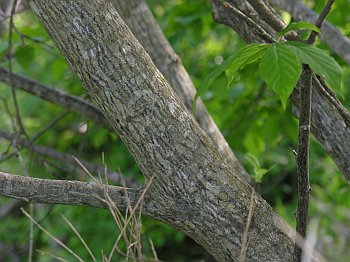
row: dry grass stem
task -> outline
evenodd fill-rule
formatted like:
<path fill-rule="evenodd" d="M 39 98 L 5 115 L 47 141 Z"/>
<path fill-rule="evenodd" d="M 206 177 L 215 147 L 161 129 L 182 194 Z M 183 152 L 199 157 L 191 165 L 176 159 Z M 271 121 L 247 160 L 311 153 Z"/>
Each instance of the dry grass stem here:
<path fill-rule="evenodd" d="M 69 262 L 69 261 L 61 257 L 53 255 L 53 254 L 48 253 L 41 250 L 37 250 L 39 249 L 35 250 L 42 255 L 45 255 L 55 259 L 59 261 L 65 262 Z"/>
<path fill-rule="evenodd" d="M 32 217 L 22 208 L 21 209 L 21 210 L 30 220 L 31 221 L 37 226 L 47 235 L 51 238 L 58 244 L 68 252 L 74 256 L 78 261 L 83 262 L 84 262 L 78 255 L 67 246 L 64 243 L 54 236 L 44 228 Z"/>
<path fill-rule="evenodd" d="M 96 262 L 96 259 L 92 252 L 80 234 L 70 221 L 63 215 L 61 214 L 62 217 L 65 221 L 70 227 L 74 232 L 82 243 L 88 252 L 94 262 Z"/>
<path fill-rule="evenodd" d="M 255 205 L 255 192 L 253 188 L 250 201 L 249 211 L 246 226 L 243 237 L 242 245 L 239 260 L 240 262 L 244 262 L 245 260 L 246 254 L 248 247 L 248 243 L 249 243 L 248 239 L 249 229 L 253 215 L 253 213 Z"/>

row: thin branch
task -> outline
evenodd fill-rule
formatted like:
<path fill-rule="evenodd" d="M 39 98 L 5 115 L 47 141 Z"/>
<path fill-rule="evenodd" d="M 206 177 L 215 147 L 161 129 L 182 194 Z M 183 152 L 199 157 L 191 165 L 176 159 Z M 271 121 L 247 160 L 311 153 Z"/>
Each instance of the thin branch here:
<path fill-rule="evenodd" d="M 0 172 L 0 195 L 32 203 L 55 204 L 87 206 L 108 209 L 108 206 L 100 199 L 104 199 L 104 192 L 100 185 L 94 183 L 90 183 L 77 181 L 44 179 L 29 177 L 19 176 L 11 174 Z M 135 206 L 142 193 L 139 189 L 126 189 L 114 186 L 107 186 L 109 196 L 115 205 L 122 210 L 127 209 L 127 201 L 129 201 Z M 129 200 L 125 196 L 125 190 L 128 191 Z"/>
<path fill-rule="evenodd" d="M 48 147 L 38 145 L 34 144 L 30 144 L 27 140 L 23 139 L 18 139 L 17 142 L 20 145 L 31 150 L 39 155 L 49 157 L 66 165 L 69 165 L 76 169 L 77 165 L 75 158 L 71 155 L 65 154 Z M 96 175 L 105 173 L 105 168 L 102 166 L 98 166 L 89 162 L 81 160 L 82 164 L 92 173 Z M 121 184 L 122 180 L 121 181 L 121 176 L 118 172 L 107 171 L 107 175 L 109 179 L 113 181 L 114 183 Z M 8 140 L 12 141 L 16 136 L 0 130 L 0 137 Z M 137 187 L 140 185 L 134 180 L 129 178 L 125 178 L 127 187 Z"/>
<path fill-rule="evenodd" d="M 99 109 L 90 103 L 78 97 L 69 94 L 61 90 L 59 90 L 46 86 L 26 77 L 20 76 L 16 74 L 12 74 L 12 82 L 8 74 L 8 70 L 0 67 L 0 81 L 1 81 L 9 85 L 39 97 L 43 99 L 63 107 L 87 118 L 94 121 L 107 129 L 112 130 L 112 129 L 103 115 Z"/>
<path fill-rule="evenodd" d="M 311 121 L 312 95 L 312 82 L 313 74 L 309 66 L 304 64 L 302 76 L 300 78 L 300 83 L 301 87 L 300 94 L 300 109 L 298 143 L 297 168 L 298 199 L 298 205 L 296 215 L 296 231 L 305 239 L 307 231 L 309 196 L 310 189 L 309 174 L 309 154 Z M 330 11 L 331 7 L 335 0 L 328 0 L 326 5 L 316 23 L 316 27 L 320 28 L 325 18 Z M 296 260 L 302 261 L 303 249 L 296 245 L 295 248 Z M 308 44 L 312 45 L 316 38 L 317 34 L 314 30 L 307 41 Z"/>
<path fill-rule="evenodd" d="M 324 8 L 318 18 L 315 24 L 320 30 L 322 25 L 326 17 L 331 10 L 331 8 L 335 0 L 328 0 Z M 315 41 L 318 34 L 316 31 L 312 31 L 312 32 L 308 40 L 307 41 L 308 44 L 313 44 Z"/>
<path fill-rule="evenodd" d="M 54 126 L 71 112 L 69 111 L 63 111 L 65 112 L 61 113 L 55 117 L 33 136 L 32 135 L 31 141 L 34 142 L 45 133 Z"/>
<path fill-rule="evenodd" d="M 312 78 L 312 71 L 308 65 L 303 65 L 303 71 L 299 81 L 301 83 L 300 106 L 299 129 L 298 138 L 299 136 L 298 146 L 297 163 L 298 205 L 296 215 L 296 231 L 304 238 L 306 237 L 308 216 L 309 194 L 310 189 L 309 174 L 309 139 L 310 133 L 311 111 Z M 295 252 L 297 260 L 300 261 L 302 254 L 302 248 L 296 245 L 295 248 Z"/>
<path fill-rule="evenodd" d="M 14 24 L 13 21 L 13 16 L 14 16 L 17 4 L 17 0 L 13 0 L 13 5 L 11 11 L 10 20 L 9 37 L 7 54 L 9 67 L 8 75 L 10 84 L 11 83 L 13 83 L 12 59 L 12 41 Z M 19 107 L 16 94 L 15 88 L 11 85 L 11 88 L 14 106 L 16 111 L 16 118 L 19 130 L 19 135 L 24 134 L 27 136 L 21 119 Z"/>
<path fill-rule="evenodd" d="M 18 102 L 15 88 L 11 85 L 11 91 L 14 105 L 16 113 L 16 118 L 19 130 L 17 136 L 13 141 L 13 148 L 17 151 L 17 141 L 23 133 L 31 146 L 31 142 L 25 130 L 22 120 Z M 11 83 L 13 82 L 12 59 L 12 40 L 13 35 L 14 27 L 13 17 L 15 13 L 18 1 L 19 0 L 14 0 L 12 6 L 10 18 L 9 39 L 7 54 L 8 58 L 9 69 L 9 73 L 8 73 Z M 34 225 L 31 220 L 29 227 L 29 237 L 28 258 L 28 262 L 32 262 L 33 254 L 33 244 L 34 246 L 33 237 Z M 24 171 L 26 176 L 29 177 L 29 168 L 25 167 L 25 162 L 21 155 L 16 151 L 20 164 Z M 29 204 L 30 214 L 33 217 L 33 206 Z"/>
<path fill-rule="evenodd" d="M 35 43 L 41 44 L 42 45 L 51 50 L 56 48 L 52 45 L 47 44 L 46 41 L 50 39 L 48 38 L 45 40 L 38 39 L 22 33 L 15 27 L 14 26 L 15 31 L 19 37 L 23 45 L 24 43 L 24 39 L 27 39 Z"/>

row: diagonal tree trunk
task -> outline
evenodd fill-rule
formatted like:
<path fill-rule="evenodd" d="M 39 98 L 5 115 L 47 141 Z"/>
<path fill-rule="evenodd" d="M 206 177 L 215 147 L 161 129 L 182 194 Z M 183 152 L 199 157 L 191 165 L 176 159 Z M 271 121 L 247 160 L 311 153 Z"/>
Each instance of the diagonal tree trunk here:
<path fill-rule="evenodd" d="M 221 155 L 212 141 L 203 131 L 173 91 L 111 4 L 99 0 L 88 3 L 82 0 L 30 0 L 29 4 L 82 82 L 88 93 L 133 154 L 147 180 L 155 177 L 146 197 L 148 212 L 163 221 L 177 228 L 191 237 L 203 246 L 219 261 L 231 261 L 239 256 L 244 242 L 244 259 L 251 261 L 291 261 L 293 257 L 293 241 L 290 235 L 293 231 L 274 213 L 269 205 L 255 193 L 236 171 L 231 168 Z M 252 216 L 251 222 L 247 226 L 247 219 Z"/>
<path fill-rule="evenodd" d="M 144 0 L 131 0 L 127 1 L 121 0 L 110 0 L 119 14 L 152 59 L 154 63 L 166 79 L 189 111 L 191 113 L 194 98 L 196 90 L 187 72 L 182 64 L 181 60 L 176 54 L 163 33 Z M 220 131 L 206 109 L 201 99 L 198 99 L 196 106 L 196 119 L 199 124 L 216 145 L 223 156 L 228 162 L 247 182 L 251 182 L 250 177 L 239 162 Z"/>

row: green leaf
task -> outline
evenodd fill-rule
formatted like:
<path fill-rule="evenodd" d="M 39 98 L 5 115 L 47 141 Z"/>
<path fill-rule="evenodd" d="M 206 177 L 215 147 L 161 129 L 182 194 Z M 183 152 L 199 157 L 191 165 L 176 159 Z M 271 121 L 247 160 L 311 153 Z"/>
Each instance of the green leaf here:
<path fill-rule="evenodd" d="M 288 25 L 278 33 L 278 37 L 280 37 L 291 31 L 299 29 L 309 29 L 318 33 L 320 33 L 320 31 L 318 27 L 313 24 L 307 22 L 301 21 L 299 22 L 293 22 Z"/>
<path fill-rule="evenodd" d="M 324 78 L 327 83 L 337 92 L 341 93 L 342 89 L 342 69 L 335 60 L 335 59 L 327 54 L 322 50 L 313 46 L 298 42 L 289 41 L 285 43 L 285 44 L 292 49 L 302 63 L 309 65 L 313 72 L 320 76 Z"/>
<path fill-rule="evenodd" d="M 286 109 L 286 103 L 297 82 L 301 72 L 301 65 L 299 61 L 297 56 L 286 46 L 282 44 L 274 44 L 268 49 L 267 49 L 262 58 L 260 63 L 259 68 L 260 75 L 263 79 L 279 96 L 281 100 L 283 108 Z"/>
<path fill-rule="evenodd" d="M 228 88 L 232 82 L 234 77 L 238 71 L 239 70 L 243 68 L 247 65 L 251 63 L 253 63 L 260 59 L 265 51 L 270 45 L 266 44 L 262 44 L 252 43 L 242 48 L 234 58 L 234 59 L 227 69 L 226 71 L 226 75 L 228 80 Z"/>
<path fill-rule="evenodd" d="M 34 59 L 35 55 L 35 51 L 34 47 L 28 46 L 22 46 L 18 48 L 17 49 L 15 55 L 16 60 L 23 68 L 28 69 Z"/>

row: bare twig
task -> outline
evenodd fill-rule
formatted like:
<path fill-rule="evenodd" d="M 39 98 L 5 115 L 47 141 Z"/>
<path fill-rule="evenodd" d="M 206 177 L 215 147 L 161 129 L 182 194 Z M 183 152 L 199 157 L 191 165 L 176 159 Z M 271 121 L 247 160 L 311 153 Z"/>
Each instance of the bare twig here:
<path fill-rule="evenodd" d="M 306 238 L 308 218 L 308 211 L 310 186 L 309 177 L 309 150 L 310 140 L 309 142 L 311 123 L 311 114 L 312 92 L 312 84 L 313 74 L 309 66 L 304 64 L 303 67 L 303 73 L 299 80 L 301 85 L 300 96 L 300 106 L 298 150 L 297 161 L 297 172 L 298 194 L 298 205 L 296 215 L 296 229 L 302 238 Z M 316 27 L 320 28 L 325 18 L 329 12 L 334 1 L 335 0 L 328 0 L 326 5 L 316 23 Z M 296 244 L 295 249 L 296 260 L 301 261 L 302 259 L 302 255 L 303 249 Z M 316 38 L 317 34 L 314 30 L 307 41 L 308 44 L 313 44 Z"/>
<path fill-rule="evenodd" d="M 318 18 L 315 24 L 318 28 L 321 28 L 322 24 L 324 21 L 326 17 L 330 11 L 333 4 L 335 0 L 328 0 L 324 8 Z M 307 39 L 307 43 L 312 45 L 315 41 L 318 34 L 316 31 L 312 31 L 310 36 L 308 40 Z"/>
<path fill-rule="evenodd" d="M 303 65 L 303 70 L 302 75 L 299 80 L 301 84 L 300 106 L 299 129 L 299 134 L 298 132 L 299 139 L 298 144 L 297 165 L 298 205 L 296 215 L 296 223 L 297 225 L 296 230 L 302 237 L 306 236 L 307 225 L 307 221 L 309 198 L 310 185 L 309 180 L 309 146 L 310 124 L 311 112 L 312 72 L 308 65 Z M 300 261 L 302 253 L 302 249 L 296 245 L 296 258 Z"/>
<path fill-rule="evenodd" d="M 159 261 L 157 255 L 153 242 L 150 238 L 149 240 L 151 247 L 151 248 L 155 261 Z"/>
<path fill-rule="evenodd" d="M 4 82 L 11 86 L 32 94 L 48 101 L 61 106 L 76 113 L 94 121 L 107 129 L 112 130 L 112 129 L 103 115 L 99 109 L 90 103 L 82 99 L 82 98 L 71 95 L 61 90 L 59 90 L 46 86 L 26 77 L 20 76 L 16 74 L 12 74 L 12 81 L 8 74 L 10 72 L 4 68 L 0 68 L 0 81 Z"/>
<path fill-rule="evenodd" d="M 120 234 L 115 242 L 115 243 L 111 251 L 109 256 L 108 261 L 111 261 L 114 250 L 118 247 L 118 243 L 123 235 L 124 241 L 128 242 L 126 234 L 126 231 L 130 222 L 133 218 L 135 215 L 136 210 L 141 207 L 144 203 L 143 201 L 146 193 L 151 185 L 154 178 L 154 176 L 152 176 L 146 185 L 143 189 L 141 194 L 136 204 L 134 205 L 130 202 L 127 203 L 128 207 L 127 211 L 130 211 L 130 214 L 126 218 L 123 224 L 122 224 L 118 222 L 120 225 L 119 229 L 121 230 Z M 120 213 L 118 209 L 113 208 L 114 205 L 110 205 L 114 202 L 111 202 L 108 194 L 106 194 L 105 197 L 106 201 L 110 208 L 109 208 L 112 214 L 114 214 L 114 212 Z M 128 196 L 127 199 L 131 199 Z M 127 194 L 127 192 L 124 193 Z"/>
<path fill-rule="evenodd" d="M 65 112 L 61 113 L 55 117 L 40 130 L 34 135 L 32 136 L 31 141 L 33 142 L 35 141 L 46 132 L 54 126 L 61 120 L 65 117 L 71 112 L 69 111 L 63 111 Z"/>
<path fill-rule="evenodd" d="M 24 34 L 21 32 L 14 26 L 14 29 L 19 37 L 23 45 L 24 43 L 24 39 L 27 39 L 35 43 L 41 44 L 51 50 L 56 48 L 52 45 L 50 45 L 45 42 L 47 40 L 43 40 L 32 37 L 28 35 Z M 48 37 L 47 39 L 49 39 Z"/>
<path fill-rule="evenodd" d="M 13 83 L 13 79 L 12 58 L 12 40 L 14 24 L 13 21 L 13 16 L 14 16 L 18 0 L 14 0 L 11 12 L 10 21 L 9 36 L 9 40 L 7 53 L 9 68 L 8 74 L 9 76 L 10 83 Z M 23 125 L 21 117 L 15 89 L 14 87 L 11 87 L 12 94 L 14 106 L 16 111 L 16 118 L 19 130 L 19 135 L 23 134 L 27 136 Z"/>
<path fill-rule="evenodd" d="M 22 134 L 26 136 L 28 140 L 29 144 L 31 144 L 30 140 L 26 132 L 22 121 L 18 102 L 15 88 L 11 85 L 11 91 L 14 105 L 16 113 L 16 118 L 19 130 L 18 135 L 13 141 L 13 146 L 15 150 L 17 150 L 16 141 Z M 18 1 L 19 0 L 14 0 L 12 6 L 10 18 L 9 39 L 7 54 L 9 67 L 9 72 L 10 82 L 13 83 L 12 70 L 12 39 L 14 27 L 13 17 L 15 13 Z M 28 261 L 31 262 L 33 257 L 33 235 L 34 225 L 31 220 L 29 227 L 29 244 Z M 26 176 L 29 177 L 29 169 L 25 165 L 24 160 L 18 152 L 16 152 L 21 165 L 24 171 Z M 32 205 L 29 205 L 30 215 L 33 216 L 33 212 L 34 210 Z"/>

